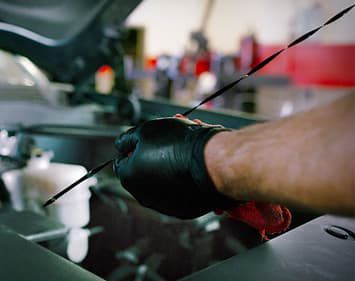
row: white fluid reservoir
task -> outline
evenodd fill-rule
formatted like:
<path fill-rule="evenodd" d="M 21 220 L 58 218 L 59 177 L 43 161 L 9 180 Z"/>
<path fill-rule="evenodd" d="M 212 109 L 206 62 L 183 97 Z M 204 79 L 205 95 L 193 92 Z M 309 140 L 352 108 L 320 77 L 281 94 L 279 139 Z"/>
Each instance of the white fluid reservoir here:
<path fill-rule="evenodd" d="M 32 210 L 41 212 L 42 204 L 55 194 L 71 184 L 87 173 L 86 168 L 82 166 L 62 163 L 50 163 L 53 153 L 46 152 L 30 158 L 27 166 L 23 171 L 24 190 L 27 208 Z M 90 178 L 80 184 L 64 195 L 51 205 L 44 209 L 49 216 L 59 221 L 70 228 L 74 227 L 79 228 L 84 226 L 89 222 L 90 218 L 89 202 L 90 196 L 89 186 L 96 184 L 96 178 Z"/>

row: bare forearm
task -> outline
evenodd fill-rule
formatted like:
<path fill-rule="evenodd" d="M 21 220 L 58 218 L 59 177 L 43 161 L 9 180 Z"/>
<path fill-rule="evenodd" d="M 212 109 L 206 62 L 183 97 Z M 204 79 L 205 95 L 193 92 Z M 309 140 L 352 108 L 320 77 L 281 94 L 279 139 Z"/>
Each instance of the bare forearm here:
<path fill-rule="evenodd" d="M 327 106 L 289 118 L 273 122 L 258 125 L 237 131 L 219 133 L 208 142 L 205 151 L 205 156 L 207 168 L 218 190 L 238 200 L 253 200 L 277 202 L 292 206 L 313 209 L 320 212 L 326 212 L 354 214 L 355 194 L 355 94 Z"/>

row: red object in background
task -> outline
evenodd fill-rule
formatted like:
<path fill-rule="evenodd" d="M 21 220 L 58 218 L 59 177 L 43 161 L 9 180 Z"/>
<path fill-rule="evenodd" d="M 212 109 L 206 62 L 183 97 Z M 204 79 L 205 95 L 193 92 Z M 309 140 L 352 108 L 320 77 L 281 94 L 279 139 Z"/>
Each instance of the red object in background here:
<path fill-rule="evenodd" d="M 204 52 L 206 53 L 201 53 L 195 56 L 193 55 L 184 55 L 181 59 L 179 66 L 179 70 L 180 74 L 184 75 L 189 74 L 193 74 L 197 77 L 201 75 L 203 72 L 207 72 L 210 71 L 211 66 L 211 62 L 212 54 L 208 52 Z"/>
<path fill-rule="evenodd" d="M 197 77 L 201 75 L 203 72 L 207 72 L 210 71 L 211 63 L 211 59 L 212 55 L 210 53 L 206 52 L 207 53 L 202 53 L 197 56 L 195 60 L 195 73 L 194 73 Z"/>
<path fill-rule="evenodd" d="M 204 72 L 209 71 L 210 71 L 211 65 L 212 54 L 208 52 L 204 52 L 206 53 L 201 53 L 195 56 L 196 55 L 184 55 L 181 59 L 179 65 L 179 73 L 183 75 L 193 74 L 194 75 L 198 77 L 200 75 Z M 157 57 L 151 57 L 146 60 L 145 66 L 146 70 L 155 70 L 157 61 Z"/>
<path fill-rule="evenodd" d="M 97 73 L 106 73 L 111 72 L 109 73 L 113 72 L 113 68 L 109 65 L 102 65 L 97 71 Z"/>
<path fill-rule="evenodd" d="M 179 73 L 183 75 L 188 75 L 186 74 L 192 73 L 192 66 L 193 60 L 192 56 L 184 55 L 181 59 L 179 65 Z"/>
<path fill-rule="evenodd" d="M 155 70 L 157 62 L 157 58 L 155 57 L 150 57 L 146 60 L 145 65 L 145 69 L 148 70 Z"/>
<path fill-rule="evenodd" d="M 113 69 L 110 65 L 103 65 L 96 71 L 95 76 L 95 89 L 97 93 L 106 94 L 110 94 L 112 91 L 115 85 L 115 73 Z"/>
<path fill-rule="evenodd" d="M 343 45 L 306 44 L 289 49 L 268 65 L 259 71 L 258 74 L 271 75 L 288 75 L 296 85 L 309 86 L 322 86 L 345 87 L 355 87 L 355 44 Z M 257 63 L 268 56 L 284 47 L 283 45 L 259 45 L 258 52 Z"/>

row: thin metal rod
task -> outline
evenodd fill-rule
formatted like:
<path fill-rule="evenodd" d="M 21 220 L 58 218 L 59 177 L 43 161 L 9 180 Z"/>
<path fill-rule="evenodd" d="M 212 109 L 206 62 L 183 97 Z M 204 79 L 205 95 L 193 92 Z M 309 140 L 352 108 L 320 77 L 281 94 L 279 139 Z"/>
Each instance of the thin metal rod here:
<path fill-rule="evenodd" d="M 53 203 L 59 198 L 79 184 L 87 179 L 91 177 L 97 173 L 105 167 L 110 164 L 113 163 L 114 159 L 111 159 L 90 170 L 89 172 L 82 177 L 77 180 L 67 187 L 56 194 L 48 200 L 43 204 L 43 207 L 47 207 L 49 205 Z"/>

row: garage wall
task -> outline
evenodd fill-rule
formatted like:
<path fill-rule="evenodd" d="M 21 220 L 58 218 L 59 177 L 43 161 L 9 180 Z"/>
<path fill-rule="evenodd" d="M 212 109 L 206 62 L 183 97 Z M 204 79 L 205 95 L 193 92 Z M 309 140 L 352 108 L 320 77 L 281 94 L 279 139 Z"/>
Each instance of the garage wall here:
<path fill-rule="evenodd" d="M 295 36 L 324 22 L 335 13 L 352 4 L 353 0 L 242 0 L 215 0 L 214 7 L 207 25 L 206 32 L 213 50 L 226 53 L 232 53 L 238 50 L 240 38 L 249 33 L 254 33 L 261 44 L 281 44 L 285 43 Z M 164 53 L 173 54 L 181 54 L 188 45 L 190 32 L 199 28 L 207 0 L 144 0 L 130 16 L 126 22 L 126 26 L 137 26 L 145 28 L 145 55 L 150 57 Z M 336 23 L 324 29 L 311 40 L 325 44 L 355 44 L 355 34 L 353 28 L 354 10 Z"/>

